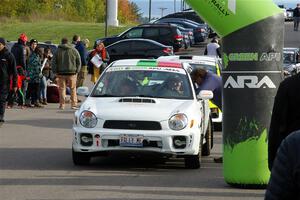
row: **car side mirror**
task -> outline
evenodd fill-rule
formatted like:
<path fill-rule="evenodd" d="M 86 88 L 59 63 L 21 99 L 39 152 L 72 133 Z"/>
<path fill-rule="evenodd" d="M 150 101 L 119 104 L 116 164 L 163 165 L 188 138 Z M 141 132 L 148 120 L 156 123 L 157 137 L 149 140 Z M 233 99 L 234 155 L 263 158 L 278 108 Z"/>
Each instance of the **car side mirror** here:
<path fill-rule="evenodd" d="M 80 87 L 78 87 L 77 90 L 77 95 L 79 96 L 83 96 L 88 97 L 90 92 L 89 91 L 88 87 L 84 86 Z"/>
<path fill-rule="evenodd" d="M 197 95 L 197 99 L 208 100 L 213 98 L 213 92 L 209 90 L 201 90 L 199 94 Z"/>

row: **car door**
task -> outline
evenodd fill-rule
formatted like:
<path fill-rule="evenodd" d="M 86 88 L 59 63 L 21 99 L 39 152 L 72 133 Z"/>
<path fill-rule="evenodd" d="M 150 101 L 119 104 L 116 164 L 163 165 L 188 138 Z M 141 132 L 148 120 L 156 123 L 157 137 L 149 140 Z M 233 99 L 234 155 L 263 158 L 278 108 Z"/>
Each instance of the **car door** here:
<path fill-rule="evenodd" d="M 125 59 L 126 59 L 130 58 L 130 50 L 132 49 L 131 44 L 132 46 L 132 41 L 130 40 L 123 40 L 125 41 L 120 41 L 108 47 L 107 50 L 109 54 L 110 58 L 110 62 L 112 62 L 116 60 Z"/>
<path fill-rule="evenodd" d="M 159 28 L 157 27 L 145 27 L 143 31 L 143 38 L 153 40 L 158 42 L 160 41 Z"/>
<path fill-rule="evenodd" d="M 131 57 L 138 58 L 157 58 L 158 50 L 159 52 L 160 47 L 154 43 L 150 42 L 152 41 L 144 40 L 137 40 L 139 41 L 134 41 L 132 45 L 131 52 L 130 50 Z"/>

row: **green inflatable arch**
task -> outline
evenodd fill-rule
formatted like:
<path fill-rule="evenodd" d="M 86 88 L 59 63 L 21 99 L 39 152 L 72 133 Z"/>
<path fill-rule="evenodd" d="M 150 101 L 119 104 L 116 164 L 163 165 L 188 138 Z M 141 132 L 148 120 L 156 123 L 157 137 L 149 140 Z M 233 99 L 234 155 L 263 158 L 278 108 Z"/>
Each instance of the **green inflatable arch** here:
<path fill-rule="evenodd" d="M 223 85 L 223 149 L 224 153 L 223 162 L 224 177 L 226 182 L 231 185 L 246 187 L 263 187 L 268 183 L 270 174 L 267 163 L 267 134 L 269 126 L 273 104 L 274 97 L 278 86 L 282 79 L 281 73 L 284 24 L 284 17 L 282 11 L 274 4 L 272 0 L 185 0 L 222 38 L 223 58 L 224 69 L 222 73 Z"/>

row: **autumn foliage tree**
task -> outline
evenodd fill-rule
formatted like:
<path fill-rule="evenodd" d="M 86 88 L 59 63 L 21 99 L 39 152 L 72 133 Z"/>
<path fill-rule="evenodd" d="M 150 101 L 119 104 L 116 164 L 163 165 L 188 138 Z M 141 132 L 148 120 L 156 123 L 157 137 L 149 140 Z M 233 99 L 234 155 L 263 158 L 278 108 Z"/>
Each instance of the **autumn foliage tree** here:
<path fill-rule="evenodd" d="M 22 20 L 26 20 L 32 18 L 35 20 L 39 19 L 60 20 L 76 21 L 99 22 L 104 22 L 105 18 L 105 4 L 106 0 L 0 0 L 0 17 L 15 18 Z M 127 0 L 119 0 L 119 15 L 118 17 L 121 23 L 125 23 L 137 21 L 140 16 L 138 7 L 135 3 L 131 3 Z"/>

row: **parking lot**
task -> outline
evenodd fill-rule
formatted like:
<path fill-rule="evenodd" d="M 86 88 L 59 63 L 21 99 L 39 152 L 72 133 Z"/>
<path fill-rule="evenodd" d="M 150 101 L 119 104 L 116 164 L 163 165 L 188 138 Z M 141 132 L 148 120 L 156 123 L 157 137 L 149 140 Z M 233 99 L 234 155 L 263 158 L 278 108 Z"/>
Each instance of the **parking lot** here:
<path fill-rule="evenodd" d="M 224 182 L 222 171 L 222 164 L 214 163 L 212 158 L 222 156 L 222 132 L 214 132 L 215 144 L 211 155 L 203 158 L 201 169 L 185 169 L 181 159 L 171 159 L 166 162 L 159 160 L 153 154 L 142 157 L 134 157 L 130 154 L 120 155 L 114 154 L 108 157 L 93 159 L 90 166 L 79 167 L 73 165 L 71 153 L 73 111 L 68 106 L 66 110 L 58 110 L 58 104 L 51 104 L 43 109 L 13 109 L 7 110 L 7 121 L 0 129 L 0 199 L 15 200 L 71 200 L 75 199 L 86 200 L 97 200 L 101 199 L 110 200 L 139 199 L 163 199 L 167 200 L 180 199 L 222 200 L 243 199 L 264 199 L 264 190 L 250 189 L 240 189 L 231 187 Z M 285 46 L 300 47 L 299 32 L 292 32 L 292 23 L 286 23 Z M 193 54 L 202 55 L 206 44 L 202 44 L 178 53 L 189 55 Z M 89 77 L 86 83 L 90 86 Z"/>

